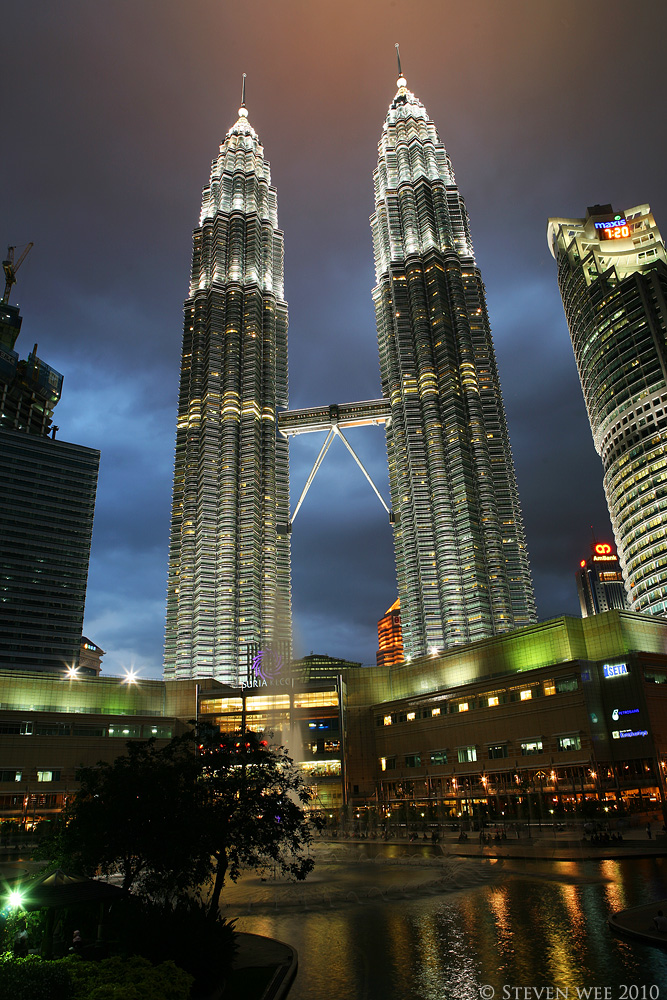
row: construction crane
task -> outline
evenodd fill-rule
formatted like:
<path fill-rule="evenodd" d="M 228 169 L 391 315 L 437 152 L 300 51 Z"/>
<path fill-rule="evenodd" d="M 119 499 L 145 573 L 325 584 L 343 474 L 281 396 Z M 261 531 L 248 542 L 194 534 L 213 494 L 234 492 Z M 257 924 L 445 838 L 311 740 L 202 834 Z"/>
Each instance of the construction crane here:
<path fill-rule="evenodd" d="M 8 246 L 7 258 L 2 263 L 5 276 L 5 288 L 2 303 L 6 304 L 8 303 L 12 285 L 16 283 L 16 273 L 32 247 L 35 243 L 31 242 L 26 245 L 19 259 L 14 262 L 14 252 L 17 248 L 13 246 Z"/>

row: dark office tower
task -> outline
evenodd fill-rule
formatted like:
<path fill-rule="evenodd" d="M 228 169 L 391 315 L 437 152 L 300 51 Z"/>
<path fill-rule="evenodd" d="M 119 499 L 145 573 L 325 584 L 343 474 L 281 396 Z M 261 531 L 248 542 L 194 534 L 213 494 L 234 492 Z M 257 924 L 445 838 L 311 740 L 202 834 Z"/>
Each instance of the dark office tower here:
<path fill-rule="evenodd" d="M 61 396 L 63 376 L 37 357 L 37 345 L 24 361 L 13 348 L 22 319 L 17 308 L 0 302 L 0 428 L 22 431 L 32 435 L 46 436 L 51 430 L 53 411 Z M 7 337 L 3 336 L 8 330 L 12 333 Z"/>
<path fill-rule="evenodd" d="M 99 461 L 98 451 L 42 436 L 18 431 L 0 430 L 0 649 L 0 668 L 61 671 L 79 663 Z"/>
<path fill-rule="evenodd" d="M 582 617 L 599 614 L 613 609 L 630 610 L 618 558 L 611 544 L 595 542 L 591 545 L 591 555 L 588 560 L 581 560 L 576 577 Z"/>
<path fill-rule="evenodd" d="M 426 110 L 400 77 L 383 129 L 374 179 L 376 209 L 371 219 L 377 284 L 373 291 L 378 334 L 382 390 L 391 405 L 391 418 L 386 427 L 399 596 L 405 654 L 414 656 L 504 632 L 537 620 L 520 506 L 481 275 L 475 261 L 466 207 L 457 187 L 450 159 Z"/>
<path fill-rule="evenodd" d="M 99 451 L 50 439 L 53 410 L 61 395 L 63 376 L 38 358 L 36 346 L 24 361 L 13 348 L 22 321 L 18 309 L 4 302 L 0 304 L 0 668 L 61 671 L 79 663 L 99 459 Z"/>
<path fill-rule="evenodd" d="M 291 633 L 288 442 L 277 431 L 277 411 L 287 407 L 287 305 L 283 297 L 283 233 L 278 229 L 276 188 L 271 185 L 269 165 L 244 105 L 213 161 L 209 185 L 204 188 L 199 226 L 194 231 L 190 294 L 186 300 L 175 465 L 168 586 L 164 676 L 171 678 L 212 677 L 236 685 L 248 670 L 249 649 L 271 650 L 288 659 Z"/>
<path fill-rule="evenodd" d="M 648 205 L 642 205 L 618 215 L 609 204 L 590 207 L 584 219 L 550 218 L 547 231 L 549 247 L 557 262 L 559 284 L 594 441 L 604 469 L 604 487 L 623 574 L 633 611 L 664 616 L 667 606 L 667 268 L 665 247 Z"/>

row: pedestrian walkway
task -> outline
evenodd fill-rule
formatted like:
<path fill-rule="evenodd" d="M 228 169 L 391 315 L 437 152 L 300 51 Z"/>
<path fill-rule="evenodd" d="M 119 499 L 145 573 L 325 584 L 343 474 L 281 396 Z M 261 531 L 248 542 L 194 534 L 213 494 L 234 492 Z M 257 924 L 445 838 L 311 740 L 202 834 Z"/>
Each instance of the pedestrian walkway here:
<path fill-rule="evenodd" d="M 285 1000 L 297 972 L 298 958 L 296 950 L 290 946 L 277 940 L 247 933 L 238 933 L 236 937 L 237 951 L 234 961 L 231 975 L 226 985 L 224 994 L 225 1000 Z"/>
<path fill-rule="evenodd" d="M 589 838 L 579 837 L 571 831 L 555 832 L 546 830 L 541 832 L 533 831 L 531 838 L 511 839 L 481 843 L 473 833 L 467 841 L 450 840 L 442 841 L 452 854 L 466 857 L 481 856 L 502 858 L 503 857 L 550 860 L 613 859 L 653 857 L 667 855 L 667 838 L 663 837 L 649 840 L 644 836 L 623 833 L 623 840 L 611 840 L 606 843 L 592 842 Z"/>
<path fill-rule="evenodd" d="M 396 838 L 379 839 L 349 838 L 325 838 L 332 844 L 347 845 L 356 844 L 368 847 L 372 845 L 397 845 L 413 850 L 424 848 L 434 852 L 469 858 L 476 857 L 552 860 L 613 859 L 667 856 L 667 837 L 663 835 L 648 839 L 645 832 L 637 828 L 623 832 L 623 840 L 611 840 L 607 843 L 595 843 L 578 831 L 571 829 L 557 831 L 546 827 L 541 831 L 533 827 L 530 838 L 524 830 L 519 838 L 513 832 L 507 839 L 495 840 L 492 835 L 490 840 L 482 843 L 477 832 L 469 832 L 466 840 L 461 840 L 456 832 L 446 832 L 435 846 L 431 840 Z"/>

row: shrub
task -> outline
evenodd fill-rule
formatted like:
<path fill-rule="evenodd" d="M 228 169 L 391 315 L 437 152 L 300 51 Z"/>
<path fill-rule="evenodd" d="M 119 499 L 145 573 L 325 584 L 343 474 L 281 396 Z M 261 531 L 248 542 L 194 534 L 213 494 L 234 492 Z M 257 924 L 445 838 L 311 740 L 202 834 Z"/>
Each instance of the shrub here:
<path fill-rule="evenodd" d="M 147 959 L 136 956 L 125 960 L 115 957 L 97 962 L 88 962 L 74 956 L 50 964 L 66 966 L 72 979 L 71 1000 L 187 1000 L 190 994 L 193 977 L 169 961 L 154 967 Z"/>
<path fill-rule="evenodd" d="M 147 960 L 137 957 L 125 960 L 113 958 L 95 962 L 87 961 L 75 956 L 53 961 L 45 961 L 36 956 L 18 959 L 7 954 L 0 956 L 0 996 L 20 1000 L 189 1000 L 193 977 L 170 961 L 154 967 Z"/>
<path fill-rule="evenodd" d="M 10 997 L 14 1000 L 68 1000 L 71 996 L 71 977 L 67 968 L 60 962 L 45 962 L 35 955 L 22 958 L 16 958 L 8 952 L 0 956 L 0 997 Z"/>
<path fill-rule="evenodd" d="M 180 900 L 174 905 L 163 905 L 142 900 L 136 897 L 128 897 L 113 906 L 111 931 L 127 954 L 140 954 L 155 963 L 171 960 L 194 976 L 199 986 L 213 988 L 221 984 L 229 973 L 236 949 L 233 921 L 227 921 L 218 916 L 212 918 L 197 900 Z"/>

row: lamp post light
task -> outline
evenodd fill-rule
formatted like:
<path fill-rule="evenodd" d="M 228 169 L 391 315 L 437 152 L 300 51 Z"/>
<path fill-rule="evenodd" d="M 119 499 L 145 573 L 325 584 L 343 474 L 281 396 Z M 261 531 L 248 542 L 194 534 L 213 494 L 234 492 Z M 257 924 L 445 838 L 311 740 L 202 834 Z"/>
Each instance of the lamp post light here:
<path fill-rule="evenodd" d="M 483 773 L 480 780 L 483 786 L 485 799 L 485 805 L 486 815 L 489 815 L 488 785 L 489 780 L 487 775 Z M 484 825 L 485 819 L 482 815 L 480 810 L 480 830 L 482 830 Z"/>

